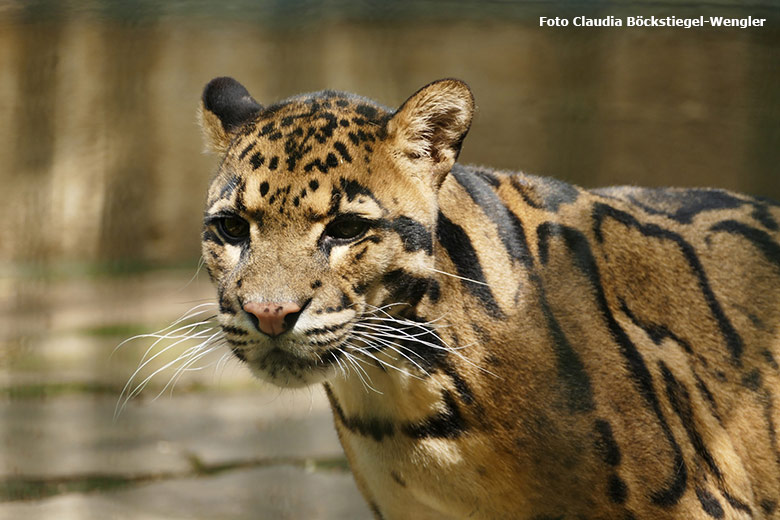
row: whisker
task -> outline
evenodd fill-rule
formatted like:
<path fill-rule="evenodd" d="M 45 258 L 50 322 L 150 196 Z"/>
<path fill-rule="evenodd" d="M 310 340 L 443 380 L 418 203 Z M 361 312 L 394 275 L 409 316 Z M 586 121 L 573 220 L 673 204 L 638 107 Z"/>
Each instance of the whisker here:
<path fill-rule="evenodd" d="M 376 341 L 386 348 L 388 348 L 402 357 L 411 363 L 426 376 L 430 374 L 418 363 L 401 350 L 406 350 L 415 355 L 419 358 L 424 360 L 424 358 L 409 348 L 391 341 L 374 337 L 369 334 L 355 331 L 361 338 L 365 338 Z"/>
<path fill-rule="evenodd" d="M 399 339 L 406 339 L 423 344 L 425 342 L 419 338 L 431 335 L 435 337 L 444 343 L 442 339 L 434 332 L 428 329 L 424 329 L 420 332 L 416 333 L 410 333 L 403 329 L 396 327 L 387 326 L 368 323 L 355 324 L 382 337 L 389 337 Z M 466 348 L 463 346 L 455 347 L 439 345 L 430 342 L 430 346 L 442 350 L 448 350 L 452 351 Z"/>
<path fill-rule="evenodd" d="M 228 364 L 234 357 L 232 352 L 228 351 L 222 355 L 216 364 L 215 369 L 215 375 L 218 381 L 221 381 Z"/>
<path fill-rule="evenodd" d="M 139 371 L 149 363 L 171 348 L 188 340 L 197 339 L 205 339 L 207 336 L 200 334 L 206 334 L 211 331 L 213 327 L 208 328 L 195 334 L 185 335 L 164 336 L 159 338 L 147 349 L 139 362 L 140 363 L 137 371 L 131 376 L 131 380 L 136 374 Z M 154 347 L 163 340 L 171 340 L 176 338 L 176 341 L 161 350 L 152 356 L 147 357 Z"/>
<path fill-rule="evenodd" d="M 118 410 L 114 409 L 116 418 L 124 409 L 130 400 L 139 394 L 157 374 L 164 371 L 192 354 L 193 349 L 199 349 L 205 347 L 211 338 L 194 347 L 190 347 L 187 351 L 173 360 L 156 369 L 152 373 L 139 383 L 131 391 L 127 392 L 136 375 L 142 370 L 144 366 L 163 353 L 175 346 L 188 339 L 184 338 L 170 345 L 153 356 L 142 365 L 135 372 L 130 378 L 120 394 L 119 400 L 117 404 Z M 122 403 L 120 408 L 119 402 Z"/>
<path fill-rule="evenodd" d="M 191 367 L 197 362 L 204 357 L 212 353 L 222 347 L 223 343 L 216 343 L 209 345 L 209 348 L 195 352 L 189 355 L 189 359 L 182 357 L 178 358 L 181 360 L 186 359 L 177 369 L 169 381 L 153 400 L 155 400 L 164 394 L 167 388 L 170 387 L 171 395 L 173 395 L 173 391 L 176 385 L 185 372 L 196 371 L 200 371 L 214 364 L 214 362 L 204 366 L 196 367 Z"/>
<path fill-rule="evenodd" d="M 424 374 L 429 375 L 427 371 L 421 367 L 421 366 L 398 349 L 398 345 L 392 343 L 384 340 L 379 340 L 384 346 L 384 348 L 376 344 L 372 343 L 370 335 L 364 335 L 358 332 L 356 339 L 367 345 L 367 347 L 377 350 L 382 350 L 388 348 L 410 362 Z M 390 368 L 410 377 L 423 380 L 424 378 L 411 373 L 391 363 L 386 362 L 368 350 L 352 343 L 348 343 L 351 348 L 362 355 L 374 360 L 384 366 Z M 394 361 L 398 361 L 398 359 L 384 352 L 384 353 Z"/>
<path fill-rule="evenodd" d="M 370 382 L 370 377 L 363 367 L 359 363 L 359 359 L 351 355 L 347 352 L 345 350 L 341 350 L 345 357 L 354 368 L 356 373 L 360 379 L 367 393 L 369 389 L 381 395 L 383 393 L 372 386 L 371 384 L 366 381 L 366 377 Z M 365 379 L 363 376 L 365 375 Z"/>
<path fill-rule="evenodd" d="M 387 331 L 378 331 L 372 330 L 368 327 L 364 327 L 372 334 L 378 337 L 394 339 L 405 340 L 432 348 L 438 350 L 450 351 L 454 352 L 464 348 L 463 346 L 455 348 L 447 346 L 445 344 L 441 345 L 421 339 L 420 336 L 433 335 L 438 339 L 443 342 L 438 336 L 430 332 L 414 335 L 406 334 L 402 331 L 398 331 L 398 334 Z"/>
<path fill-rule="evenodd" d="M 137 335 L 122 341 L 113 352 L 132 341 L 142 339 L 154 339 L 151 344 L 143 353 L 135 370 L 130 376 L 120 393 L 114 412 L 115 421 L 131 400 L 142 392 L 157 375 L 174 367 L 173 374 L 154 399 L 158 398 L 170 389 L 172 391 L 184 373 L 205 368 L 215 363 L 200 367 L 193 366 L 209 354 L 224 346 L 224 334 L 215 321 L 216 314 L 203 319 L 204 314 L 211 312 L 209 308 L 216 305 L 212 302 L 197 304 L 167 326 L 155 332 Z M 172 360 L 162 364 L 142 379 L 138 376 L 156 360 L 187 342 L 195 342 L 195 344 L 187 348 Z M 194 318 L 200 318 L 200 321 L 185 323 Z"/>
<path fill-rule="evenodd" d="M 201 255 L 198 262 L 195 272 L 188 282 L 179 290 L 182 290 L 186 288 L 190 285 L 196 280 L 198 276 L 200 271 L 205 264 L 205 258 Z"/>
<path fill-rule="evenodd" d="M 159 338 L 163 339 L 182 330 L 194 327 L 198 325 L 210 322 L 216 316 L 212 316 L 198 323 L 185 325 L 174 330 L 169 330 L 182 322 L 209 311 L 203 310 L 197 312 L 193 312 L 196 308 L 211 304 L 202 304 L 193 308 L 182 316 L 166 327 L 160 330 L 155 332 L 136 335 L 126 339 L 119 343 L 113 350 L 111 354 L 112 355 L 119 349 L 126 344 L 137 339 L 152 338 Z"/>
<path fill-rule="evenodd" d="M 441 274 L 452 277 L 458 279 L 485 286 L 489 286 L 489 284 L 485 282 L 479 281 L 451 273 L 430 267 L 425 267 L 425 269 Z"/>
<path fill-rule="evenodd" d="M 124 396 L 137 375 L 142 371 L 144 367 L 150 363 L 155 359 L 169 350 L 190 338 L 191 337 L 184 337 L 180 339 L 162 349 L 152 356 L 147 359 L 144 357 L 135 371 L 128 380 L 120 395 L 120 399 Z"/>
<path fill-rule="evenodd" d="M 334 359 L 336 362 L 342 374 L 342 378 L 346 380 L 348 376 L 348 374 L 341 362 L 341 360 L 337 357 L 339 356 L 335 356 Z M 339 351 L 343 352 L 340 348 Z"/>
<path fill-rule="evenodd" d="M 395 339 L 404 339 L 427 347 L 450 352 L 465 362 L 479 370 L 492 376 L 499 378 L 497 374 L 476 364 L 458 351 L 473 346 L 476 342 L 457 347 L 451 347 L 433 328 L 428 328 L 428 325 L 432 325 L 436 328 L 441 329 L 446 327 L 439 325 L 433 325 L 436 321 L 442 320 L 443 316 L 427 322 L 417 322 L 388 315 L 388 317 L 366 316 L 363 321 L 357 322 L 355 326 L 359 326 L 368 331 L 371 335 Z M 442 344 L 433 343 L 420 338 L 429 334 Z M 421 333 L 411 333 L 406 329 L 419 329 Z M 412 352 L 407 346 L 396 345 Z M 389 322 L 395 325 L 388 325 Z"/>
<path fill-rule="evenodd" d="M 182 327 L 164 335 L 145 335 L 149 338 L 156 338 L 158 339 L 149 346 L 141 358 L 140 362 L 144 362 L 149 354 L 158 344 L 164 340 L 180 339 L 184 340 L 189 339 L 197 339 L 202 338 L 201 334 L 206 333 L 214 328 L 212 327 L 202 330 L 196 330 L 198 326 L 207 325 L 213 325 L 213 323 L 209 321 L 203 321 Z M 182 331 L 187 331 L 183 333 L 179 333 Z"/>

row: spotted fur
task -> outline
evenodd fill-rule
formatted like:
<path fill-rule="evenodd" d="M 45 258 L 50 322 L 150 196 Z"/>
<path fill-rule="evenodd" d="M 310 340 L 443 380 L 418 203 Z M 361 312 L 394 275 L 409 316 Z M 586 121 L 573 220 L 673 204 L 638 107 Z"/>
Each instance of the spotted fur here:
<path fill-rule="evenodd" d="M 234 352 L 259 377 L 285 388 L 322 383 L 333 408 L 335 425 L 357 481 L 376 518 L 647 519 L 682 518 L 780 518 L 780 230 L 780 205 L 774 201 L 711 189 L 648 189 L 629 187 L 586 190 L 551 179 L 466 166 L 454 162 L 473 116 L 473 99 L 466 84 L 446 79 L 424 87 L 395 111 L 354 95 L 325 91 L 261 107 L 234 79 L 218 78 L 205 88 L 201 113 L 208 145 L 224 157 L 208 193 L 202 252 L 217 289 L 222 329 Z M 279 336 L 264 335 L 244 306 L 249 302 L 292 302 L 300 309 Z"/>

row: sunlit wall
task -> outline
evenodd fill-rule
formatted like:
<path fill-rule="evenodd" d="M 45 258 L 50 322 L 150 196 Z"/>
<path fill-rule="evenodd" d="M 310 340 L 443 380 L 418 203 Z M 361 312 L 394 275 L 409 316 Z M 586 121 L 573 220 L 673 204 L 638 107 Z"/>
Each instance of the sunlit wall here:
<path fill-rule="evenodd" d="M 205 187 L 216 166 L 215 158 L 204 155 L 194 114 L 203 85 L 215 75 L 232 75 L 244 83 L 261 103 L 301 92 L 329 88 L 357 92 L 394 107 L 423 84 L 440 77 L 458 77 L 472 85 L 478 104 L 477 116 L 460 160 L 552 176 L 590 187 L 613 184 L 709 185 L 780 198 L 775 169 L 780 157 L 780 102 L 777 25 L 750 29 L 697 29 L 561 28 L 539 27 L 539 15 L 548 11 L 539 2 L 263 2 L 0 2 L 0 262 L 6 267 L 112 262 L 145 264 L 196 263 L 199 253 L 199 229 Z M 592 16 L 636 12 L 664 14 L 664 3 L 564 3 L 557 3 L 556 14 L 584 11 Z M 776 8 L 725 2 L 719 7 L 674 7 L 675 15 L 719 14 L 777 16 Z"/>

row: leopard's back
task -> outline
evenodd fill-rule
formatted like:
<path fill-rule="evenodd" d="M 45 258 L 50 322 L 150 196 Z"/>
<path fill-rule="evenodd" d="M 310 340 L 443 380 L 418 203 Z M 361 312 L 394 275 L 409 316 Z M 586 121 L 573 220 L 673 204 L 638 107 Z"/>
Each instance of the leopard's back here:
<path fill-rule="evenodd" d="M 680 517 L 775 517 L 780 497 L 780 447 L 775 434 L 780 415 L 780 329 L 780 206 L 775 202 L 713 189 L 649 189 L 622 187 L 587 192 L 556 181 L 516 174 L 490 176 L 487 183 L 514 215 L 514 236 L 526 237 L 525 268 L 533 296 L 518 307 L 532 307 L 538 313 L 532 333 L 523 327 L 523 342 L 507 341 L 505 351 L 539 337 L 538 367 L 548 366 L 552 391 L 543 403 L 539 421 L 554 424 L 549 429 L 566 448 L 570 463 L 599 466 L 588 501 L 613 503 L 641 518 Z M 571 496 L 581 489 L 583 475 L 574 475 L 568 485 L 555 477 L 561 494 Z M 528 444 L 543 443 L 545 428 L 533 426 Z M 559 474 L 570 472 L 563 463 Z"/>

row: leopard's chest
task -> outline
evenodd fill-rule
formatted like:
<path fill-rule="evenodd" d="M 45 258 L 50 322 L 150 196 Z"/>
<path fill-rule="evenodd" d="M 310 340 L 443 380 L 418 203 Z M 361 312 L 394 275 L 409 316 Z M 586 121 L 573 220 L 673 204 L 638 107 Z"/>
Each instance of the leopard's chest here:
<path fill-rule="evenodd" d="M 344 425 L 337 422 L 340 437 L 359 487 L 384 519 L 403 518 L 427 519 L 462 518 L 501 518 L 502 514 L 497 508 L 500 503 L 501 489 L 510 479 L 501 479 L 499 466 L 490 463 L 495 456 L 490 445 L 477 435 L 453 439 L 435 438 L 410 438 L 399 433 L 378 439 L 350 431 Z"/>
<path fill-rule="evenodd" d="M 340 436 L 358 485 L 364 488 L 364 492 L 371 500 L 371 506 L 376 508 L 384 519 L 407 517 L 408 518 L 435 519 L 453 517 L 452 505 L 445 495 L 451 495 L 453 484 L 451 475 L 462 460 L 458 453 L 457 444 L 451 441 L 440 442 L 434 447 L 431 443 L 399 438 L 385 438 L 378 440 L 350 432 L 344 432 L 342 426 Z"/>

